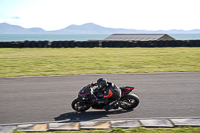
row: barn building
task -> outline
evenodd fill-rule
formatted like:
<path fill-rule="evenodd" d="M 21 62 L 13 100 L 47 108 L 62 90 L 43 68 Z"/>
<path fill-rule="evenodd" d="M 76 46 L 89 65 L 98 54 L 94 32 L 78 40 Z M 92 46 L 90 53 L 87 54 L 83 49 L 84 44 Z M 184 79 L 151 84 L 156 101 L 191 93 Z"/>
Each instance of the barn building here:
<path fill-rule="evenodd" d="M 170 36 L 166 34 L 113 34 L 109 36 L 102 41 L 154 41 L 158 40 L 157 41 L 161 40 L 165 41 L 163 40 L 176 40 Z"/>

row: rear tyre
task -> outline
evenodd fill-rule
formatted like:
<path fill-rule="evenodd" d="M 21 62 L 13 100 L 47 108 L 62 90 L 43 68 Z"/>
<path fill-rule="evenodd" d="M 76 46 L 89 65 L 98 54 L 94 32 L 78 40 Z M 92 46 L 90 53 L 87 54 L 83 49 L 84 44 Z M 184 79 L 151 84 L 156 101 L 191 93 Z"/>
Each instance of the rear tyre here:
<path fill-rule="evenodd" d="M 129 93 L 131 94 L 129 94 L 121 99 L 120 101 L 121 103 L 120 107 L 123 109 L 127 109 L 125 110 L 130 109 L 136 108 L 139 104 L 139 100 L 140 101 L 138 96 L 135 94 Z"/>
<path fill-rule="evenodd" d="M 90 106 L 84 103 L 80 102 L 80 100 L 79 99 L 75 99 L 72 103 L 71 106 L 73 109 L 79 112 L 84 112 L 90 108 Z"/>

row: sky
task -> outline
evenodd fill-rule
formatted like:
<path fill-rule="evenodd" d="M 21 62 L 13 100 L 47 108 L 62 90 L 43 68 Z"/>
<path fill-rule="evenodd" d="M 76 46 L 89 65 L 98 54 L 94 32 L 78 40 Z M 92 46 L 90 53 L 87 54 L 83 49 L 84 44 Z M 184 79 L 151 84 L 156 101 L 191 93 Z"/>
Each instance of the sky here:
<path fill-rule="evenodd" d="M 93 23 L 104 27 L 115 28 L 133 29 L 144 30 L 172 30 L 170 29 L 185 30 L 200 29 L 200 10 L 199 6 L 200 4 L 200 0 L 0 0 L 0 24 L 5 22 L 14 25 L 18 25 L 27 28 L 40 27 L 47 31 L 63 29 L 72 24 L 81 25 L 87 23 Z"/>

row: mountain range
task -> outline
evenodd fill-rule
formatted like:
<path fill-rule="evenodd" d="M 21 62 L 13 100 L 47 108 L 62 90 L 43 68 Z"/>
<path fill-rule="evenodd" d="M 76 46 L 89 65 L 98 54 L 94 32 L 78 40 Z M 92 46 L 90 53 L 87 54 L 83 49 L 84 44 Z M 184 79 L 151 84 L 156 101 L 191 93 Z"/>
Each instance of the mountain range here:
<path fill-rule="evenodd" d="M 175 30 L 177 29 L 171 30 L 159 30 L 155 31 L 147 30 L 126 29 L 120 28 L 109 28 L 97 25 L 97 24 L 92 23 L 88 23 L 81 25 L 71 25 L 65 28 L 59 30 L 45 31 L 44 29 L 40 28 L 25 28 L 17 25 L 13 25 L 6 23 L 0 23 L 0 34 L 162 34 L 200 34 L 200 29 L 188 30 L 187 31 L 183 30 Z"/>

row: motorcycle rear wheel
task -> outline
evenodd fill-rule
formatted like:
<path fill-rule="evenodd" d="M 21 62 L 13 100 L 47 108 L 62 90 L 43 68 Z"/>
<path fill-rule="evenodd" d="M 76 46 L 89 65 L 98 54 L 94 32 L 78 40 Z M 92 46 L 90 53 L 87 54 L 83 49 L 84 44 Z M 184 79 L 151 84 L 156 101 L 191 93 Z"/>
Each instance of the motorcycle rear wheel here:
<path fill-rule="evenodd" d="M 120 101 L 123 102 L 127 103 L 130 105 L 125 105 L 121 104 L 120 106 L 122 109 L 126 109 L 126 110 L 135 108 L 139 105 L 139 101 L 140 101 L 138 96 L 135 94 L 131 93 L 121 99 Z"/>
<path fill-rule="evenodd" d="M 84 103 L 80 102 L 80 100 L 78 98 L 76 99 L 72 102 L 71 107 L 78 112 L 84 112 L 90 108 L 90 106 Z"/>

